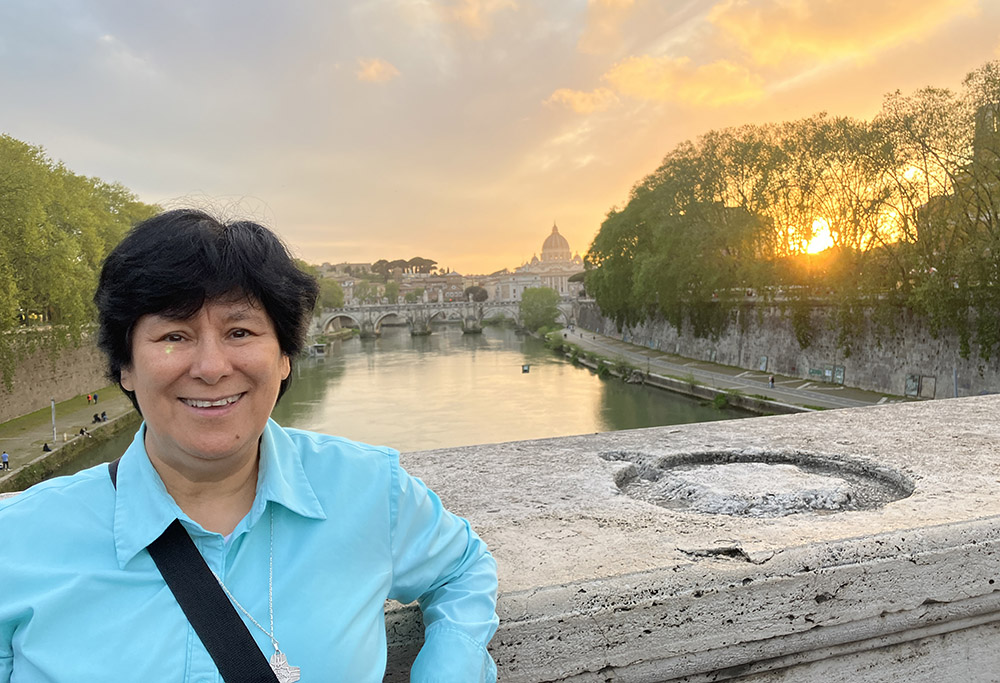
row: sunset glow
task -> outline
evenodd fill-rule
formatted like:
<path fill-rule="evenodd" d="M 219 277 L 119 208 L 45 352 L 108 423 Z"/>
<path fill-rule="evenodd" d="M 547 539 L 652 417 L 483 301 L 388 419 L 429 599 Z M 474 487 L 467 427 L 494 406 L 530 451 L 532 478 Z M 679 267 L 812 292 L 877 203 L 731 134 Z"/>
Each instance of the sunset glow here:
<path fill-rule="evenodd" d="M 810 254 L 816 254 L 826 250 L 834 246 L 834 241 L 830 229 L 829 222 L 823 218 L 816 218 L 812 224 L 812 237 L 805 245 L 804 252 Z"/>
<path fill-rule="evenodd" d="M 60 2 L 60 13 L 35 0 L 5 0 L 0 11 L 0 67 L 5 75 L 0 132 L 37 146 L 78 173 L 127 186 L 143 201 L 169 208 L 192 204 L 265 222 L 277 230 L 297 255 L 316 264 L 422 257 L 467 275 L 517 267 L 537 254 L 554 220 L 575 252 L 585 253 L 610 209 L 628 202 L 630 190 L 679 145 L 713 130 L 805 118 L 820 112 L 869 120 L 879 112 L 886 92 L 959 87 L 966 73 L 1000 55 L 1000 2 L 990 0 L 869 0 L 865 2 L 765 0 L 581 0 L 569 4 L 529 0 L 384 0 L 286 3 L 177 0 L 167 3 Z M 946 192 L 933 168 L 920 172 L 915 166 L 898 170 L 915 192 Z M 789 237 L 789 250 L 816 253 L 832 246 L 829 226 L 817 219 L 815 234 L 805 245 Z M 201 36 L 178 49 L 175 36 Z"/>

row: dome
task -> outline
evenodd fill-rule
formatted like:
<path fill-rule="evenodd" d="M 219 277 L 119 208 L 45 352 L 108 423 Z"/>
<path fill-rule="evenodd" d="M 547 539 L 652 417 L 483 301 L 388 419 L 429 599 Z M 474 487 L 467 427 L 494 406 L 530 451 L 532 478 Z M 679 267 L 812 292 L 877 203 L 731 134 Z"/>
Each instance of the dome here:
<path fill-rule="evenodd" d="M 556 225 L 554 223 L 551 234 L 543 241 L 541 261 L 569 261 L 573 257 L 567 240 L 559 233 Z"/>

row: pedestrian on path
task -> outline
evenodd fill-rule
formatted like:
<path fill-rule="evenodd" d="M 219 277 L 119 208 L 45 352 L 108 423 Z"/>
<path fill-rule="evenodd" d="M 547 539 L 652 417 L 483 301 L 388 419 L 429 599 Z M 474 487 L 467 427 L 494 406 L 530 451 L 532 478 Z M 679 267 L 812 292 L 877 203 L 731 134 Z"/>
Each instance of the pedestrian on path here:
<path fill-rule="evenodd" d="M 9 470 L 9 455 L 5 449 L 0 456 L 0 469 Z"/>
<path fill-rule="evenodd" d="M 768 380 L 769 388 L 774 388 L 775 383 L 775 379 L 773 375 L 771 375 Z"/>
<path fill-rule="evenodd" d="M 88 393 L 87 398 L 87 402 L 89 406 L 93 401 L 93 395 Z"/>

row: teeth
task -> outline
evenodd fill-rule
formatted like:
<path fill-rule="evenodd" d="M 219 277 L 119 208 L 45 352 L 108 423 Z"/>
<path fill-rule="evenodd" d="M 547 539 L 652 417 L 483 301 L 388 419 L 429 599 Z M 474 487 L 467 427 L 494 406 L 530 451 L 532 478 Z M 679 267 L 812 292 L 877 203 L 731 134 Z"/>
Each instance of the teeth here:
<path fill-rule="evenodd" d="M 182 399 L 184 403 L 192 407 L 203 408 L 224 406 L 236 402 L 243 394 L 238 394 L 229 397 L 214 401 L 190 399 Z"/>

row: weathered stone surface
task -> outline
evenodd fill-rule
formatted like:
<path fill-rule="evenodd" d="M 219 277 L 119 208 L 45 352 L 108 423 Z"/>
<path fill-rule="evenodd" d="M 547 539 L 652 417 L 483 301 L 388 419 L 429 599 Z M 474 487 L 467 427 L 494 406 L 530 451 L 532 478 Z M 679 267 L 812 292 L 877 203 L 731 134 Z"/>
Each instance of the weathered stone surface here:
<path fill-rule="evenodd" d="M 0 385 L 0 423 L 51 405 L 50 400 L 62 401 L 107 386 L 109 382 L 106 376 L 106 360 L 91 339 L 85 338 L 79 347 L 69 347 L 62 350 L 54 360 L 44 349 L 36 350 L 18 363 L 10 388 Z"/>
<path fill-rule="evenodd" d="M 908 385 L 914 396 L 937 398 L 978 395 L 984 392 L 996 392 L 1000 384 L 1000 359 L 982 360 L 975 344 L 967 358 L 962 358 L 956 351 L 961 345 L 957 335 L 944 329 L 936 336 L 931 333 L 928 323 L 911 312 L 901 310 L 892 321 L 892 329 L 878 326 L 869 319 L 862 320 L 851 330 L 850 351 L 846 353 L 840 338 L 834 306 L 816 306 L 810 314 L 812 338 L 808 348 L 801 348 L 789 315 L 776 306 L 753 307 L 738 318 L 734 315 L 728 327 L 715 339 L 695 338 L 690 325 L 679 331 L 664 320 L 653 320 L 619 331 L 613 322 L 603 317 L 595 304 L 584 303 L 578 306 L 576 313 L 580 326 L 638 345 L 691 358 L 821 382 L 834 380 L 835 368 L 842 367 L 846 386 L 906 396 Z"/>
<path fill-rule="evenodd" d="M 629 431 L 404 454 L 403 464 L 435 489 L 451 509 L 469 518 L 492 549 L 501 569 L 500 629 L 491 647 L 504 681 L 760 681 L 993 680 L 1000 662 L 994 643 L 1000 618 L 1000 496 L 1000 397 L 981 397 Z M 664 465 L 706 455 L 791 454 L 856 471 L 871 471 L 896 482 L 911 494 L 871 509 L 761 517 L 709 514 L 651 504 L 623 494 L 620 485 L 636 465 L 608 454 L 642 454 Z M 393 609 L 388 620 L 392 652 L 389 680 L 405 680 L 406 661 L 418 645 L 420 628 L 412 608 Z"/>

